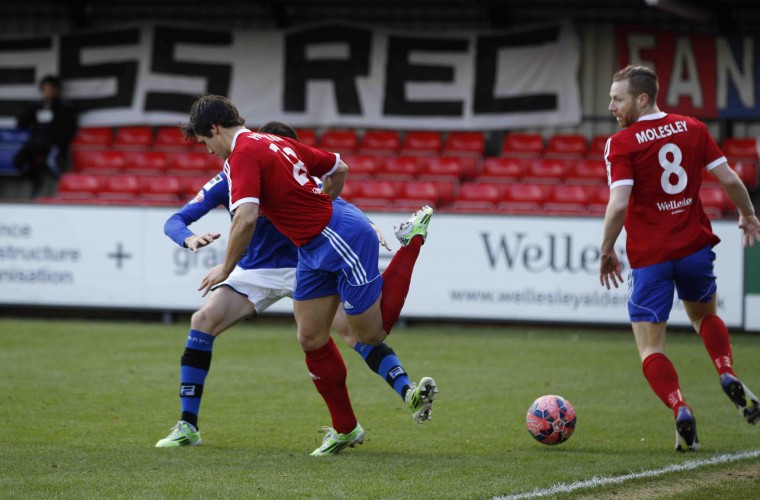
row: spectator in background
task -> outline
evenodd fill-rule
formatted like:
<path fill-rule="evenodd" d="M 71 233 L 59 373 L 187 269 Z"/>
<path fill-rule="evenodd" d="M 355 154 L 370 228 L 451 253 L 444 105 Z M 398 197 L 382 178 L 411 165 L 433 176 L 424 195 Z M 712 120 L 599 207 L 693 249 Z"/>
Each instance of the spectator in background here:
<path fill-rule="evenodd" d="M 78 123 L 77 111 L 74 104 L 61 98 L 61 81 L 53 75 L 46 75 L 38 84 L 43 99 L 26 107 L 18 117 L 16 127 L 30 130 L 29 141 L 19 150 L 14 162 L 21 175 L 29 178 L 32 183 L 31 197 L 37 197 L 44 187 L 46 178 L 58 179 L 62 173 L 69 169 L 69 147 L 77 131 Z"/>
<path fill-rule="evenodd" d="M 677 372 L 664 352 L 666 327 L 676 289 L 694 329 L 699 334 L 718 373 L 721 387 L 747 422 L 754 424 L 760 417 L 760 401 L 739 379 L 734 370 L 729 333 L 723 321 L 716 313 L 716 278 L 713 272 L 714 253 L 712 249 L 721 240 L 713 233 L 699 197 L 703 169 L 708 170 L 718 179 L 739 211 L 738 227 L 742 230 L 745 247 L 760 241 L 760 224 L 746 188 L 730 165 L 703 123 L 694 118 L 661 112 L 656 105 L 658 86 L 656 73 L 645 66 L 629 66 L 615 73 L 611 87 L 609 109 L 623 129 L 609 139 L 604 150 L 611 192 L 605 216 L 600 265 L 600 283 L 608 289 L 622 282 L 621 266 L 614 245 L 624 225 L 627 233 L 626 251 L 630 262 L 628 309 L 645 377 L 654 393 L 674 412 L 676 431 L 676 451 L 693 451 L 699 448 L 694 414 L 681 393 Z"/>

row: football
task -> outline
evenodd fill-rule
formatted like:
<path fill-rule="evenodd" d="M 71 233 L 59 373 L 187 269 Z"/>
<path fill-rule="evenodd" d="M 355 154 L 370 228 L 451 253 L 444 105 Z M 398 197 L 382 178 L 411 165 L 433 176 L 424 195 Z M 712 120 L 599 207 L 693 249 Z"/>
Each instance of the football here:
<path fill-rule="evenodd" d="M 575 410 L 569 401 L 558 395 L 544 395 L 535 400 L 528 409 L 526 420 L 526 426 L 531 435 L 539 442 L 548 445 L 555 445 L 560 444 L 568 440 L 574 432 L 577 420 Z"/>

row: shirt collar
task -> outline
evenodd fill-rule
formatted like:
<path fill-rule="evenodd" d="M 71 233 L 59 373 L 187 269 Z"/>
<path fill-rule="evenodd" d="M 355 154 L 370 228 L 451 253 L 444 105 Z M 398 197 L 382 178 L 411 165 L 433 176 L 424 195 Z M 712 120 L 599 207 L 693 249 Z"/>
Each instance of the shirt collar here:
<path fill-rule="evenodd" d="M 657 120 L 663 118 L 668 114 L 664 112 L 659 112 L 653 113 L 641 116 L 637 121 L 646 121 Z"/>
<path fill-rule="evenodd" d="M 248 129 L 244 127 L 236 132 L 232 140 L 230 151 L 233 151 L 235 147 L 236 143 L 236 141 L 239 135 L 244 133 L 248 133 L 252 132 Z"/>

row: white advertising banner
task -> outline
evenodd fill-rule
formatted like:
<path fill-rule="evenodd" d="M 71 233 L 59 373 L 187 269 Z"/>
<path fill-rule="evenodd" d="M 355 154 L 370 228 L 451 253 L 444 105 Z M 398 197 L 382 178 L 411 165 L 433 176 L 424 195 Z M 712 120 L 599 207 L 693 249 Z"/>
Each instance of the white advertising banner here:
<path fill-rule="evenodd" d="M 20 106 L 39 97 L 37 83 L 43 74 L 58 74 L 65 83 L 65 96 L 76 101 L 82 111 L 81 126 L 141 124 L 172 125 L 185 120 L 194 96 L 207 93 L 229 96 L 251 126 L 278 119 L 294 126 L 458 130 L 502 129 L 535 126 L 570 126 L 580 124 L 581 115 L 578 73 L 580 57 L 579 38 L 571 22 L 488 32 L 399 32 L 352 25 L 321 25 L 282 30 L 212 30 L 200 27 L 163 25 L 127 26 L 30 39 L 0 39 L 0 127 L 13 127 Z"/>
<path fill-rule="evenodd" d="M 416 267 L 403 315 L 409 318 L 627 324 L 626 288 L 608 291 L 598 283 L 598 247 L 602 231 L 602 219 L 452 215 L 436 214 Z M 209 268 L 222 261 L 226 237 L 195 253 L 179 247 L 163 234 L 163 224 L 174 210 L 149 207 L 83 207 L 40 205 L 0 205 L 0 304 L 13 305 L 91 307 L 178 311 L 194 311 L 204 302 L 196 288 Z M 714 222 L 714 230 L 723 241 L 716 248 L 720 315 L 730 327 L 744 327 L 744 264 L 740 233 L 733 222 Z M 214 231 L 227 235 L 230 215 L 220 208 L 191 227 L 197 232 Z M 392 227 L 409 215 L 377 213 L 370 216 L 389 239 L 393 239 Z M 677 301 L 670 324 L 689 325 L 682 307 Z M 289 313 L 293 308 L 289 300 L 278 303 L 270 312 Z M 381 249 L 381 269 L 385 268 L 394 253 Z M 619 252 L 624 255 L 624 238 L 620 237 Z"/>

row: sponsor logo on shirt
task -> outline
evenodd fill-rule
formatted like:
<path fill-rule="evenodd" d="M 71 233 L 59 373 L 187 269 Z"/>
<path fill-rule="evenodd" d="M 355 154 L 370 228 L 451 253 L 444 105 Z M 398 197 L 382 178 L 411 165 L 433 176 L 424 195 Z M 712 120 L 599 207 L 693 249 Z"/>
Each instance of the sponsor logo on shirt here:
<path fill-rule="evenodd" d="M 201 189 L 196 195 L 190 202 L 191 203 L 200 203 L 204 201 L 205 197 L 205 192 Z"/>
<path fill-rule="evenodd" d="M 679 213 L 684 211 L 683 209 L 693 204 L 693 198 L 684 198 L 680 200 L 674 200 L 666 202 L 656 202 L 659 211 L 675 211 L 672 213 Z"/>
<path fill-rule="evenodd" d="M 649 128 L 635 134 L 639 144 L 657 139 L 662 139 L 678 133 L 686 132 L 687 128 L 686 121 L 675 121 L 677 122 L 670 123 L 653 128 Z"/>

